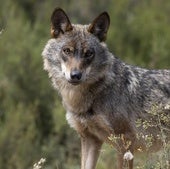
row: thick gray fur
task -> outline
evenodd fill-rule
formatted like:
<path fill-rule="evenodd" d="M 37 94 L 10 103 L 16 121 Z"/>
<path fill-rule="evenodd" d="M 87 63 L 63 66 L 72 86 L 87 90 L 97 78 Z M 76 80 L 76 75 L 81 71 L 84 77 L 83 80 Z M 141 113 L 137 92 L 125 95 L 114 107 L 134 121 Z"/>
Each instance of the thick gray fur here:
<path fill-rule="evenodd" d="M 43 51 L 44 68 L 48 73 L 54 87 L 60 95 L 64 106 L 67 112 L 66 117 L 70 126 L 74 128 L 81 136 L 82 146 L 82 158 L 81 169 L 94 169 L 102 143 L 107 142 L 114 145 L 118 151 L 119 162 L 118 167 L 119 169 L 123 169 L 123 159 L 125 151 L 131 151 L 132 155 L 136 149 L 147 150 L 144 135 L 151 135 L 153 138 L 153 145 L 148 149 L 153 150 L 157 150 L 162 143 L 160 136 L 162 131 L 161 126 L 167 135 L 166 139 L 169 140 L 170 130 L 170 121 L 162 121 L 158 124 L 157 118 L 162 114 L 169 118 L 170 118 L 170 70 L 150 70 L 127 64 L 122 61 L 109 52 L 104 40 L 98 38 L 94 32 L 90 32 L 89 28 L 94 25 L 78 25 L 72 24 L 69 31 L 62 32 L 48 41 Z M 73 58 L 76 63 L 81 62 L 82 52 L 83 48 L 89 48 L 94 47 L 95 55 L 92 61 L 87 65 L 75 68 L 81 69 L 84 78 L 79 84 L 75 85 L 69 82 L 65 74 L 69 74 L 73 67 L 72 68 L 71 62 L 67 65 L 62 58 L 62 52 L 63 46 L 69 45 L 74 47 L 77 51 Z M 143 126 L 143 122 L 148 121 L 149 126 L 145 128 Z M 109 136 L 115 136 L 120 139 L 113 140 L 109 139 Z M 129 163 L 129 169 L 133 168 L 132 159 Z M 130 142 L 129 146 L 125 148 L 126 141 Z M 142 124 L 137 126 L 136 124 L 139 119 Z"/>

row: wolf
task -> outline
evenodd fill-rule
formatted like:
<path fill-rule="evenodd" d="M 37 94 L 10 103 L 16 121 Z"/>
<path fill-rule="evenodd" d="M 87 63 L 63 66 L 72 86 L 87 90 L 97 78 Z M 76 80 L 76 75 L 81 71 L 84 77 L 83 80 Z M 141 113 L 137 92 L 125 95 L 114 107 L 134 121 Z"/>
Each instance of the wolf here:
<path fill-rule="evenodd" d="M 125 162 L 128 163 L 128 168 L 133 169 L 133 165 L 134 153 L 138 150 L 155 151 L 159 149 L 164 142 L 169 143 L 170 127 L 170 70 L 152 70 L 130 65 L 122 61 L 110 52 L 105 42 L 110 23 L 110 18 L 107 12 L 102 13 L 89 24 L 85 25 L 71 23 L 69 18 L 62 8 L 55 8 L 51 16 L 51 34 L 52 38 L 48 41 L 42 53 L 44 65 L 44 68 L 48 73 L 54 87 L 58 92 L 62 99 L 63 106 L 66 110 L 66 118 L 70 126 L 74 128 L 80 136 L 81 140 L 81 169 L 95 169 L 95 168 L 102 144 L 105 142 L 115 146 L 118 156 L 118 160 L 117 169 L 123 169 Z M 149 147 L 147 144 L 148 136 L 152 142 Z M 162 138 L 162 132 L 166 137 Z"/>

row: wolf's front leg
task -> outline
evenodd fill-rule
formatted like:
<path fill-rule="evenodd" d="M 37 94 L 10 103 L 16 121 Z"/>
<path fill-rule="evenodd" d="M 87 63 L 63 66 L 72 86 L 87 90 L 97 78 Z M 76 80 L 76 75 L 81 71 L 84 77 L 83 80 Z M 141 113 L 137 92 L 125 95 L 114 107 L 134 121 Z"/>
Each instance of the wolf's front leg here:
<path fill-rule="evenodd" d="M 89 135 L 84 137 L 82 135 L 81 140 L 81 169 L 95 169 L 96 164 L 100 151 L 102 144 L 102 142 L 96 138 L 90 135 L 89 137 Z"/>

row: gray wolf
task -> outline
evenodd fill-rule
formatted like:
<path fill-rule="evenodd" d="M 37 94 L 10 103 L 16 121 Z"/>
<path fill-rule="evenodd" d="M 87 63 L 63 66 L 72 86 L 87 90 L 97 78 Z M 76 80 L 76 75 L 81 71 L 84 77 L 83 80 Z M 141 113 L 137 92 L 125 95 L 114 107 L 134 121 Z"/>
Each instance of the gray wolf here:
<path fill-rule="evenodd" d="M 134 152 L 139 149 L 151 151 L 159 148 L 162 143 L 162 139 L 160 133 L 163 132 L 166 134 L 165 140 L 169 141 L 170 124 L 168 120 L 170 113 L 170 70 L 151 70 L 129 65 L 125 63 L 110 53 L 105 43 L 106 37 L 110 22 L 109 14 L 106 12 L 101 13 L 91 24 L 87 25 L 72 24 L 64 11 L 57 7 L 53 12 L 51 18 L 51 34 L 52 38 L 48 41 L 43 51 L 44 68 L 48 73 L 54 87 L 58 92 L 62 99 L 63 105 L 67 112 L 66 118 L 71 127 L 75 129 L 81 137 L 81 169 L 95 169 L 96 164 L 102 144 L 106 142 L 116 147 L 118 154 L 118 168 L 122 169 L 125 160 L 128 160 L 129 169 L 133 169 L 133 162 Z M 147 146 L 146 136 L 151 136 L 152 144 Z M 163 116 L 166 120 L 160 119 Z"/>

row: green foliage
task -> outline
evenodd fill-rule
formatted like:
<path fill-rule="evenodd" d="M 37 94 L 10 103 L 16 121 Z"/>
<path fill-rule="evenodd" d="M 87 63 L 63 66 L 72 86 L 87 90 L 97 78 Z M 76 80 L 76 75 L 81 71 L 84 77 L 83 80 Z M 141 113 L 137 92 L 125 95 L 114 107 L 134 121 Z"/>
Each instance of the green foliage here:
<path fill-rule="evenodd" d="M 105 0 L 107 1 L 97 0 L 92 1 L 76 0 L 43 1 L 27 0 L 6 0 L 4 1 L 0 0 L 0 96 L 0 168 L 7 169 L 25 169 L 32 168 L 34 163 L 42 158 L 46 158 L 45 168 L 52 169 L 79 168 L 80 155 L 79 154 L 80 150 L 79 141 L 77 135 L 67 124 L 65 118 L 65 114 L 57 94 L 52 88 L 46 72 L 43 71 L 43 65 L 41 55 L 42 50 L 46 42 L 49 38 L 50 26 L 50 15 L 55 6 L 59 6 L 65 9 L 74 23 L 88 23 L 101 12 L 108 11 L 111 17 L 111 23 L 107 41 L 110 49 L 117 55 L 126 61 L 126 62 L 154 68 L 166 68 L 170 67 L 169 56 L 170 50 L 169 46 L 170 38 L 170 32 L 169 15 L 170 1 L 162 2 L 158 0 L 143 1 L 135 0 Z M 112 160 L 112 151 L 103 152 L 98 164 L 97 168 L 110 168 Z"/>
<path fill-rule="evenodd" d="M 169 12 L 168 10 L 170 6 L 170 2 L 168 1 L 164 3 L 160 1 L 156 0 L 146 1 L 134 1 L 122 0 L 118 2 L 116 0 L 109 11 L 111 11 L 112 21 L 109 39 L 109 46 L 112 46 L 116 55 L 121 55 L 119 56 L 131 63 L 136 64 L 153 68 L 157 68 L 166 67 L 168 68 L 169 64 L 168 60 L 170 51 L 168 47 L 169 46 L 170 36 Z"/>
<path fill-rule="evenodd" d="M 150 169 L 148 168 L 161 169 L 159 168 L 169 169 L 170 165 L 170 142 L 168 139 L 169 127 L 168 129 L 170 122 L 170 115 L 167 110 L 168 110 L 170 106 L 169 104 L 163 108 L 166 110 L 162 111 L 162 105 L 153 105 L 152 109 L 148 112 L 148 116 L 146 120 L 142 121 L 143 120 L 139 119 L 136 121 L 137 125 L 136 125 L 141 132 L 137 134 L 137 139 L 145 141 L 146 151 L 150 151 L 156 147 L 154 147 L 154 143 L 158 142 L 157 146 L 158 148 L 160 144 L 161 144 L 163 148 L 162 151 L 156 152 L 158 153 L 152 152 L 148 157 L 148 161 L 147 159 L 146 165 L 140 165 L 140 168 L 138 165 L 138 168 L 143 169 Z M 160 132 L 156 132 L 155 127 L 158 130 Z M 153 130 L 152 134 L 149 132 L 147 131 L 151 131 Z M 142 149 L 139 150 L 142 151 Z"/>
<path fill-rule="evenodd" d="M 6 113 L 6 117 L 5 121 L 3 125 L 1 123 L 0 136 L 0 150 L 1 148 L 0 154 L 1 158 L 0 159 L 0 167 L 3 168 L 13 169 L 14 168 L 28 168 L 31 162 L 32 163 L 34 157 L 35 159 L 38 154 L 37 154 L 40 150 L 40 148 L 36 139 L 36 134 L 34 120 L 34 116 L 27 110 L 23 112 L 22 112 L 24 108 L 22 105 L 18 105 L 17 107 L 13 108 L 13 110 Z"/>

